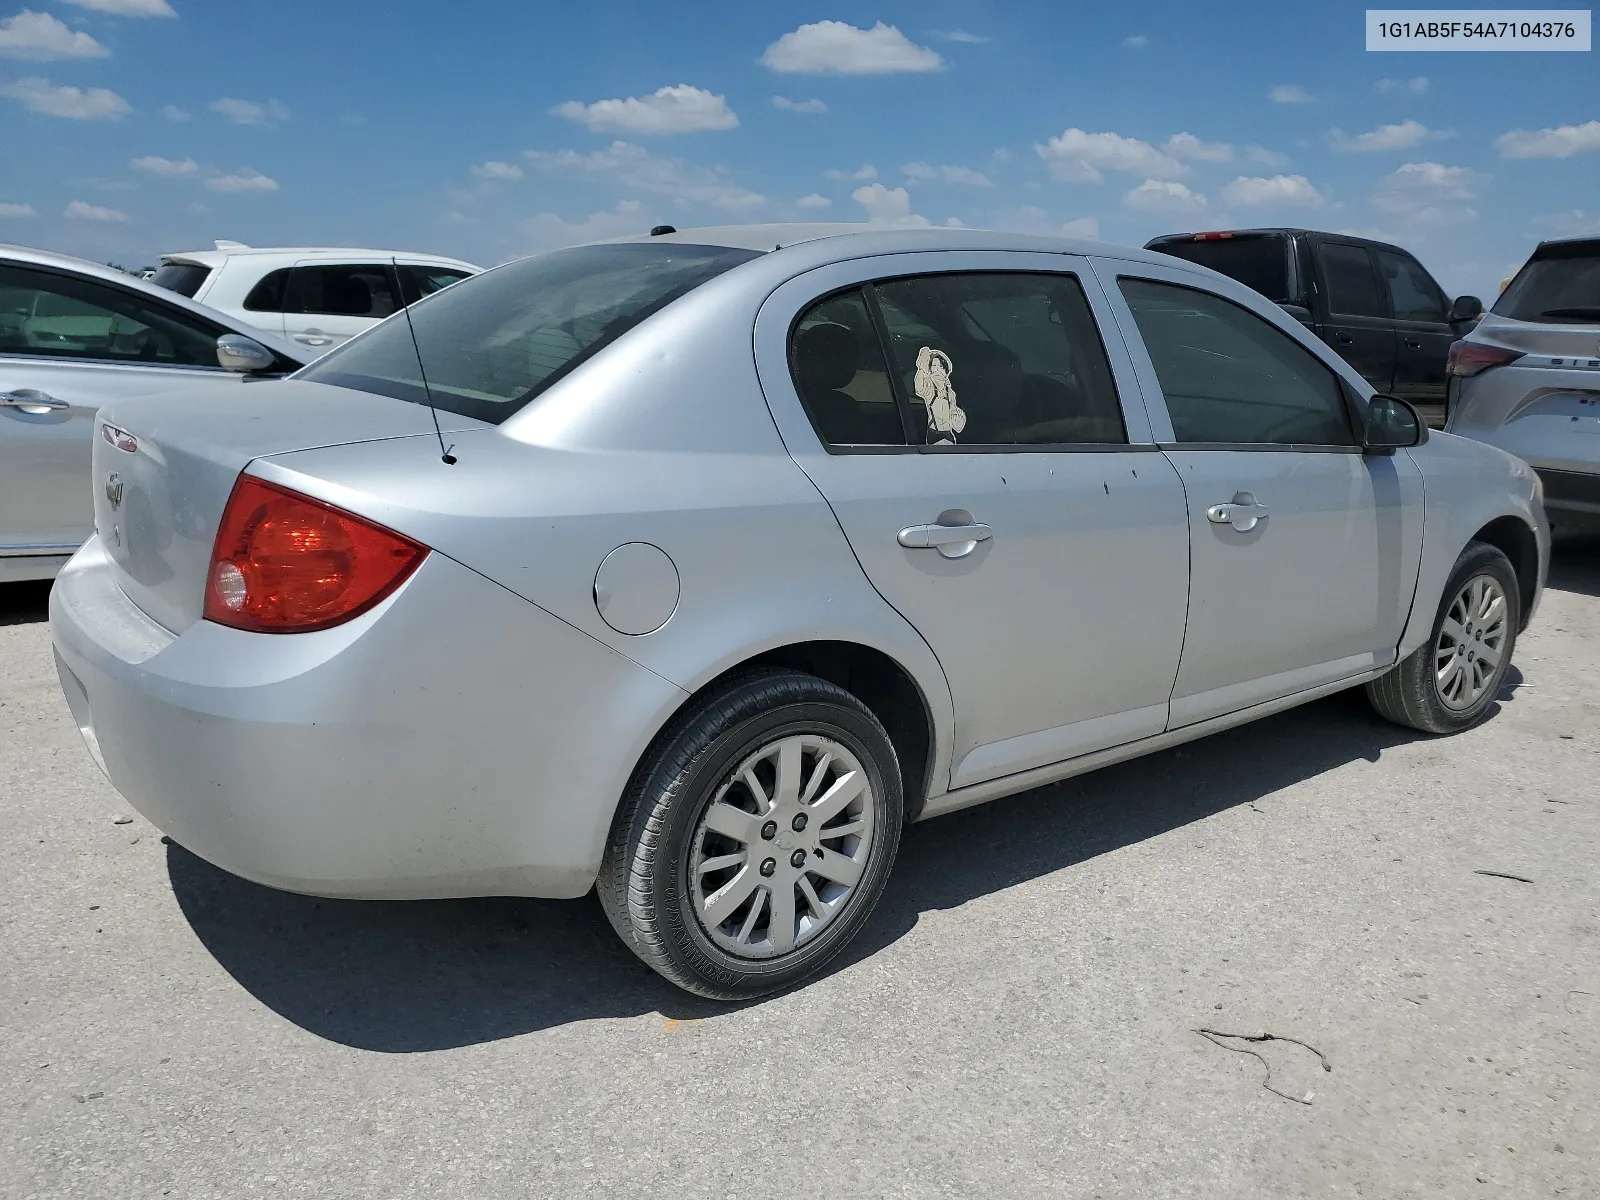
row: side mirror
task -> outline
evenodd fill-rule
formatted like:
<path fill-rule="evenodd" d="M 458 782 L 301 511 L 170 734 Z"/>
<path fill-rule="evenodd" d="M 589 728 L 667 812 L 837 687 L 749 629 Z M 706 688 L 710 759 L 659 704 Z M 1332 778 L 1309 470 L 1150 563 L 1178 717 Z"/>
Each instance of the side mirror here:
<path fill-rule="evenodd" d="M 1474 321 L 1483 315 L 1484 309 L 1482 301 L 1476 296 L 1465 295 L 1457 297 L 1453 302 L 1449 314 L 1449 319 L 1452 324 Z"/>
<path fill-rule="evenodd" d="M 230 371 L 245 373 L 264 371 L 275 365 L 277 358 L 271 351 L 257 341 L 239 334 L 224 334 L 217 339 L 216 352 L 219 365 Z"/>
<path fill-rule="evenodd" d="M 1426 441 L 1426 427 L 1418 414 L 1408 403 L 1394 397 L 1379 394 L 1373 396 L 1368 404 L 1366 422 L 1363 438 L 1363 450 L 1373 454 L 1391 454 L 1397 449 L 1414 447 Z"/>

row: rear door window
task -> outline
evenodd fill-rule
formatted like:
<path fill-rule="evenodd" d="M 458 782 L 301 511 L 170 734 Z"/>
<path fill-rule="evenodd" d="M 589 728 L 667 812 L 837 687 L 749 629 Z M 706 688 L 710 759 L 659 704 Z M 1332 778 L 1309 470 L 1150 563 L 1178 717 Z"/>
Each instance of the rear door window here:
<path fill-rule="evenodd" d="M 289 313 L 356 317 L 380 319 L 397 312 L 399 307 L 394 291 L 389 266 L 385 264 L 360 265 L 297 266 L 289 281 L 284 310 Z"/>
<path fill-rule="evenodd" d="M 1196 240 L 1163 241 L 1149 248 L 1217 271 L 1256 291 L 1276 303 L 1291 302 L 1289 267 L 1290 242 L 1286 236 L 1212 237 Z"/>
<path fill-rule="evenodd" d="M 1384 250 L 1376 250 L 1378 262 L 1395 320 L 1447 323 L 1449 306 L 1441 290 L 1420 264 L 1410 256 Z"/>
<path fill-rule="evenodd" d="M 1387 308 L 1380 295 L 1369 252 L 1366 247 L 1346 243 L 1324 242 L 1320 255 L 1327 292 L 1326 302 L 1330 312 L 1335 314 L 1374 317 L 1388 317 Z"/>
<path fill-rule="evenodd" d="M 873 289 L 882 313 L 893 372 L 913 418 L 913 441 L 932 446 L 1105 444 L 1127 442 L 1119 400 L 1104 347 L 1081 284 L 1072 274 L 985 272 L 884 280 Z"/>
<path fill-rule="evenodd" d="M 210 268 L 200 264 L 184 263 L 168 263 L 159 268 L 151 278 L 150 282 L 188 298 L 193 298 L 210 274 Z"/>
<path fill-rule="evenodd" d="M 1127 278 L 1118 281 L 1158 376 L 1177 440 L 1186 444 L 1351 446 L 1355 443 L 1341 388 L 1334 373 L 1305 347 L 1253 312 L 1209 292 L 1145 279 Z"/>
<path fill-rule="evenodd" d="M 223 330 L 187 313 L 167 308 L 144 295 L 78 276 L 0 265 L 0 353 L 96 360 L 121 363 L 218 368 L 216 339 Z"/>

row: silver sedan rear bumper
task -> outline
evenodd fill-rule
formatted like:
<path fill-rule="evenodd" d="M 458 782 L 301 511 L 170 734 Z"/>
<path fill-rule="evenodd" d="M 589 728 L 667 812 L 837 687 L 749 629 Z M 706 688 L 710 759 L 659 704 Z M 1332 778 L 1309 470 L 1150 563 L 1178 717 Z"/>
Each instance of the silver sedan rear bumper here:
<path fill-rule="evenodd" d="M 649 736 L 682 695 L 679 688 L 437 552 L 386 602 L 344 626 L 304 635 L 256 635 L 200 621 L 176 637 L 150 620 L 122 593 L 97 539 L 92 539 L 59 575 L 50 601 L 52 638 L 65 695 L 92 752 L 127 801 L 186 848 L 243 877 L 292 891 L 343 897 L 418 898 L 493 894 L 573 897 L 591 887 L 617 800 Z"/>

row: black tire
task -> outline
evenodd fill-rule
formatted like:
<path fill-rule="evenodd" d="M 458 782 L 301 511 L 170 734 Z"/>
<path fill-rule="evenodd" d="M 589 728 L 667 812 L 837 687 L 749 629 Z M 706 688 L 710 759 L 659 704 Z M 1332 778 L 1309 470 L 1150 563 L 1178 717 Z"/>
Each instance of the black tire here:
<path fill-rule="evenodd" d="M 758 669 L 734 678 L 683 713 L 664 731 L 637 770 L 619 809 L 595 888 L 603 908 L 618 934 L 647 964 L 676 985 L 698 995 L 721 999 L 749 998 L 777 991 L 815 974 L 861 930 L 883 892 L 898 848 L 904 814 L 901 777 L 893 746 L 877 717 L 851 693 L 813 676 L 785 669 Z M 746 758 L 779 739 L 797 734 L 826 737 L 844 747 L 861 765 L 875 800 L 870 839 L 855 887 L 816 934 L 787 952 L 761 958 L 737 956 L 715 942 L 695 910 L 689 874 L 696 829 L 702 815 Z"/>
<path fill-rule="evenodd" d="M 1398 724 L 1429 733 L 1449 734 L 1463 731 L 1481 722 L 1495 701 L 1512 658 L 1521 617 L 1519 588 L 1515 571 L 1505 553 L 1493 546 L 1474 540 L 1462 552 L 1444 588 L 1427 642 L 1384 675 L 1366 685 L 1367 698 L 1378 714 Z M 1444 625 L 1452 604 L 1468 583 L 1482 575 L 1494 578 L 1504 593 L 1506 608 L 1501 656 L 1480 697 L 1467 707 L 1451 707 L 1442 696 L 1435 671 Z"/>

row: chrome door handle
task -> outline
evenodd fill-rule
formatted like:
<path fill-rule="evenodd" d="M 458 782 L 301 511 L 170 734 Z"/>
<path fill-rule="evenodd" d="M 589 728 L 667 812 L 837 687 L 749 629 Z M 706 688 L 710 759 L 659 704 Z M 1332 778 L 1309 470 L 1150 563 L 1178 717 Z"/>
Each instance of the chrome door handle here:
<path fill-rule="evenodd" d="M 0 394 L 0 407 L 13 407 L 32 414 L 41 414 L 70 408 L 70 402 L 52 397 L 45 393 L 34 389 L 20 388 Z"/>
<path fill-rule="evenodd" d="M 1236 531 L 1247 532 L 1255 528 L 1259 522 L 1266 519 L 1269 514 L 1267 506 L 1256 501 L 1249 492 L 1236 493 L 1233 502 L 1211 505 L 1206 512 L 1208 521 L 1216 524 L 1231 525 Z"/>
<path fill-rule="evenodd" d="M 319 330 L 312 329 L 293 335 L 294 340 L 309 346 L 321 346 L 330 344 L 333 338 Z"/>
<path fill-rule="evenodd" d="M 991 526 L 974 522 L 959 524 L 929 524 L 909 526 L 899 531 L 896 541 L 905 548 L 936 548 L 943 557 L 950 559 L 963 557 L 975 550 L 979 542 L 987 540 L 992 536 Z"/>

